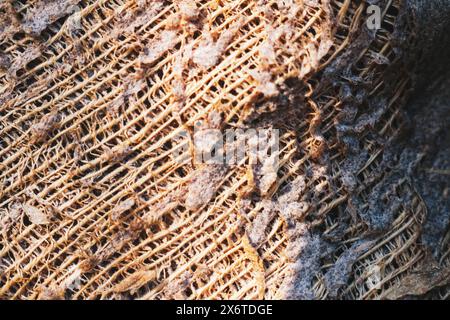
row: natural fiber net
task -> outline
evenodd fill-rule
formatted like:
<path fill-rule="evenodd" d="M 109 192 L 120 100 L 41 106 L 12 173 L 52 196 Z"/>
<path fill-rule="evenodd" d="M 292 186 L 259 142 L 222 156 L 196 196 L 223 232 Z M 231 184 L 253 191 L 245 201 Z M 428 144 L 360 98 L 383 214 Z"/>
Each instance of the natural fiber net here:
<path fill-rule="evenodd" d="M 147 1 L 143 0 L 41 1 L 3 1 L 0 24 L 0 174 L 0 297 L 5 298 L 127 299 L 334 298 L 366 299 L 403 297 L 407 278 L 429 257 L 421 243 L 421 228 L 427 213 L 425 205 L 400 165 L 405 159 L 396 157 L 396 147 L 403 124 L 402 107 L 412 85 L 412 69 L 404 49 L 416 46 L 406 6 L 401 0 L 378 1 L 382 15 L 381 29 L 372 32 L 365 27 L 368 2 L 355 0 L 253 1 Z M 196 165 L 189 159 L 180 164 L 174 157 L 179 132 L 192 129 L 196 121 L 202 119 L 219 128 L 280 128 L 280 168 L 274 177 L 255 165 L 222 166 Z M 426 271 L 434 287 L 445 284 L 441 278 Z M 441 262 L 442 268 L 449 263 L 448 245 Z"/>

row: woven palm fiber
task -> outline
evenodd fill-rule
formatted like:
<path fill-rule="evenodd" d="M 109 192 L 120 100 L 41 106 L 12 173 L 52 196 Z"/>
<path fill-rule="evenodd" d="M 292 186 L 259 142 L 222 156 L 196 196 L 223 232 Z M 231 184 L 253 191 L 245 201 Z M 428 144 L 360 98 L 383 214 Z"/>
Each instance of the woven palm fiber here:
<path fill-rule="evenodd" d="M 378 1 L 339 0 L 257 1 L 36 0 L 32 1 L 2 1 L 0 12 L 0 297 L 4 299 L 350 299 L 400 298 L 410 294 L 420 296 L 448 283 L 449 247 L 443 241 L 438 259 L 422 241 L 422 232 L 428 209 L 410 177 L 420 159 L 402 154 L 402 129 L 406 126 L 403 106 L 421 71 L 414 48 L 419 46 L 420 5 L 400 0 Z M 173 153 L 179 146 L 176 136 L 184 130 L 190 131 L 199 119 L 219 128 L 262 128 L 280 130 L 280 168 L 274 174 L 260 165 L 210 165 L 176 161 Z M 373 3 L 381 7 L 381 29 L 367 29 L 367 7 Z M 446 1 L 434 1 L 445 9 Z M 448 294 L 440 292 L 433 295 L 445 298 Z"/>

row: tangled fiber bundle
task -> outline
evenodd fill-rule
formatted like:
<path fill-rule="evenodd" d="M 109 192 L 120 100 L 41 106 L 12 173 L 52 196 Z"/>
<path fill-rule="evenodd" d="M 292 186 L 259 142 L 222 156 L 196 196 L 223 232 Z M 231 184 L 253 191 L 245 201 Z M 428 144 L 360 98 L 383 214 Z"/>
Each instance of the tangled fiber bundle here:
<path fill-rule="evenodd" d="M 425 100 L 404 108 L 413 88 L 422 88 L 427 79 L 435 79 L 450 40 L 444 31 L 449 21 L 449 1 L 366 0 L 201 0 L 197 1 L 129 0 L 7 0 L 0 3 L 0 297 L 4 299 L 330 299 L 395 299 L 410 296 L 448 298 L 450 266 L 448 184 L 445 170 L 448 163 L 448 108 L 433 100 L 433 112 L 424 111 Z M 177 139 L 182 131 L 191 131 L 200 119 L 210 128 L 261 128 L 280 131 L 279 168 L 272 172 L 265 163 L 249 164 L 248 159 L 236 165 L 196 164 L 189 158 L 179 162 L 174 155 L 182 142 Z M 368 6 L 381 7 L 381 28 L 372 30 L 367 27 Z M 417 171 L 425 162 L 435 169 L 430 173 L 438 186 L 433 193 L 425 182 L 429 174 Z M 420 126 L 414 129 L 410 121 L 416 119 Z M 449 95 L 442 98 L 448 107 Z"/>

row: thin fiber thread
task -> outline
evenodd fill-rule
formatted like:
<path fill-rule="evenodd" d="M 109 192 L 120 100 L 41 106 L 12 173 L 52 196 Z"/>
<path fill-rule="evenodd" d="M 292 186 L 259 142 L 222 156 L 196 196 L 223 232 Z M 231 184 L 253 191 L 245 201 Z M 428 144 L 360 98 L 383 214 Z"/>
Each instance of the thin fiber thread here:
<path fill-rule="evenodd" d="M 303 276 L 295 271 L 295 261 L 302 258 L 300 246 L 296 256 L 290 251 L 298 236 L 287 230 L 287 215 L 277 212 L 282 188 L 303 179 L 306 185 L 292 202 L 303 201 L 308 207 L 301 219 L 326 235 L 341 227 L 340 214 L 348 211 L 349 192 L 343 181 L 346 154 L 339 145 L 337 128 L 344 103 L 333 85 L 321 85 L 320 74 L 351 47 L 355 36 L 364 26 L 367 3 L 360 1 L 298 1 L 298 10 L 288 1 L 195 1 L 197 8 L 184 8 L 182 2 L 104 1 L 72 1 L 80 7 L 81 30 L 71 27 L 71 19 L 58 17 L 36 36 L 25 32 L 7 37 L 2 43 L 0 134 L 1 197 L 0 297 L 20 299 L 51 298 L 93 299 L 98 298 L 170 299 L 289 298 L 303 295 L 304 288 L 296 289 L 293 281 Z M 311 297 L 320 298 L 336 295 L 347 298 L 377 298 L 411 270 L 425 255 L 418 242 L 425 209 L 420 198 L 406 181 L 400 181 L 393 192 L 406 201 L 395 207 L 389 228 L 354 258 L 344 284 L 327 284 L 325 276 L 341 255 L 364 235 L 368 223 L 356 215 L 352 223 L 342 229 L 342 235 L 311 276 Z M 196 120 L 207 119 L 212 112 L 220 112 L 223 127 L 241 126 L 269 118 L 269 127 L 278 125 L 276 118 L 292 112 L 296 115 L 280 124 L 280 168 L 278 178 L 264 195 L 250 182 L 246 164 L 225 169 L 210 201 L 188 209 L 185 201 L 196 172 L 207 169 L 187 161 L 180 163 L 174 160 L 175 138 L 182 130 L 191 128 Z M 360 130 L 362 149 L 369 154 L 358 167 L 355 183 L 361 187 L 353 201 L 368 202 L 372 188 L 382 177 L 383 147 L 367 132 L 371 130 L 387 140 L 396 136 L 401 126 L 401 106 L 410 85 L 406 74 L 401 70 L 381 113 Z M 386 59 L 393 61 L 397 58 L 389 41 L 402 1 L 394 0 L 383 4 L 383 26 L 366 45 L 355 49 L 360 79 L 371 77 L 370 97 L 383 91 L 383 77 L 387 67 Z M 280 91 L 290 89 L 288 79 L 298 79 L 291 102 L 303 96 L 300 110 L 276 110 L 273 122 L 270 108 Z M 203 62 L 199 47 L 214 44 L 228 29 L 230 37 L 214 48 L 217 60 Z M 276 207 L 264 231 L 251 229 L 265 205 Z M 31 1 L 25 5 L 14 1 L 15 9 L 23 15 L 37 6 L 39 1 Z M 265 235 L 259 243 L 252 242 L 251 233 L 260 231 Z M 268 39 L 284 27 L 283 35 L 272 44 Z M 189 55 L 189 47 L 194 52 L 186 64 L 182 58 Z M 260 48 L 276 50 L 275 57 Z M 291 31 L 289 42 L 284 38 Z"/>

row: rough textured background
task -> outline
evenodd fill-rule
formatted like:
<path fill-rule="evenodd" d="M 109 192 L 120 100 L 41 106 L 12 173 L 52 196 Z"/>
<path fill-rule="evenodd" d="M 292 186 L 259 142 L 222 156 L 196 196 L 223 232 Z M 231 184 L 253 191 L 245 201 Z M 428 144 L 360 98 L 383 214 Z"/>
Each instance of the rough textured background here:
<path fill-rule="evenodd" d="M 448 1 L 355 0 L 251 1 L 37 0 L 2 2 L 0 26 L 0 297 L 20 299 L 128 299 L 215 298 L 352 299 L 401 298 L 407 296 L 448 297 L 449 266 L 448 205 L 448 97 L 445 76 L 441 82 L 432 81 L 442 69 L 447 43 Z M 182 130 L 192 131 L 197 120 L 203 120 L 207 128 L 251 128 L 280 129 L 280 168 L 274 171 L 265 163 L 218 166 L 175 161 L 173 151 L 181 145 L 176 136 Z M 365 29 L 366 9 L 370 3 L 382 6 L 383 26 L 377 32 Z M 408 99 L 415 85 L 414 98 Z M 436 83 L 426 90 L 426 83 Z"/>

